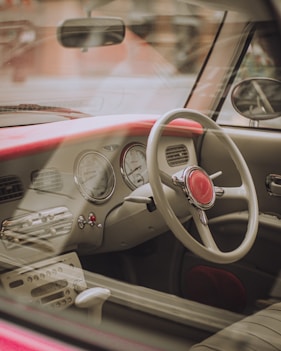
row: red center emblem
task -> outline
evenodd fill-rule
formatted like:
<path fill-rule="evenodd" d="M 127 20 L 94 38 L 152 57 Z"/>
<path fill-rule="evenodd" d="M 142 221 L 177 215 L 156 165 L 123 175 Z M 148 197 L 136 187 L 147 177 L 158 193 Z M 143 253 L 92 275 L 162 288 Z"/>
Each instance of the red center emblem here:
<path fill-rule="evenodd" d="M 189 194 L 191 198 L 194 202 L 200 206 L 207 207 L 212 206 L 214 201 L 214 193 L 213 184 L 211 180 L 207 174 L 203 170 L 199 169 L 192 169 L 187 175 L 186 180 L 186 184 Z"/>

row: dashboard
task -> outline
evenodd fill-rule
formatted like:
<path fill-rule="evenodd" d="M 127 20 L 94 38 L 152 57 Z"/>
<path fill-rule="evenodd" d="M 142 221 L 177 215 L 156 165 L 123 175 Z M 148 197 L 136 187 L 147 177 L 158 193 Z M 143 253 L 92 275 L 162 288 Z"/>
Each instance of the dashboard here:
<path fill-rule="evenodd" d="M 35 126 L 1 129 L 0 135 L 4 144 L 0 154 L 1 169 L 0 180 L 1 238 L 0 243 L 1 265 L 3 269 L 28 263 L 73 250 L 86 254 L 127 249 L 158 235 L 166 229 L 157 210 L 148 208 L 147 203 L 134 200 L 152 197 L 146 163 L 147 141 L 150 129 L 155 120 L 141 115 L 138 119 L 119 118 L 117 123 L 109 119 L 112 124 L 98 118 L 67 121 Z M 192 136 L 202 133 L 202 127 L 190 121 L 182 121 L 163 134 L 158 151 L 158 160 L 161 170 L 170 175 L 179 171 L 187 165 L 197 163 Z"/>

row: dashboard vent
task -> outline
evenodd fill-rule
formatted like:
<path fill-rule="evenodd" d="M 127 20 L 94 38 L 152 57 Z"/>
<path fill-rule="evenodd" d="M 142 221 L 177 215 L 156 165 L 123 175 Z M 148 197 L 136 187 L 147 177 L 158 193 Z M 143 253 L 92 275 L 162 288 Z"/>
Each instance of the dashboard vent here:
<path fill-rule="evenodd" d="M 186 146 L 182 144 L 178 145 L 175 145 L 167 147 L 166 152 L 166 156 L 167 162 L 170 167 L 174 167 L 185 164 L 187 163 L 189 159 L 189 155 L 188 150 Z"/>
<path fill-rule="evenodd" d="M 17 200 L 22 198 L 24 194 L 23 185 L 20 179 L 16 176 L 3 176 L 5 177 L 0 177 L 0 203 L 9 202 L 7 201 Z"/>
<path fill-rule="evenodd" d="M 32 180 L 32 188 L 39 191 L 46 191 L 46 192 L 50 191 L 52 192 L 61 190 L 62 186 L 62 179 L 60 174 L 58 170 L 54 168 L 49 168 L 45 169 L 39 170 L 32 172 L 31 176 Z"/>

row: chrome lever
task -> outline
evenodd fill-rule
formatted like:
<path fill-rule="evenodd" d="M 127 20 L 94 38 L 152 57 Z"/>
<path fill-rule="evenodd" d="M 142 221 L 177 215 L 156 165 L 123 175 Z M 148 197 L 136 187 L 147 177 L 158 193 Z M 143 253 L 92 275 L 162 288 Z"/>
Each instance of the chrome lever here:
<path fill-rule="evenodd" d="M 272 196 L 281 196 L 281 175 L 275 174 L 270 174 L 266 177 L 266 181 L 265 181 L 267 192 Z"/>

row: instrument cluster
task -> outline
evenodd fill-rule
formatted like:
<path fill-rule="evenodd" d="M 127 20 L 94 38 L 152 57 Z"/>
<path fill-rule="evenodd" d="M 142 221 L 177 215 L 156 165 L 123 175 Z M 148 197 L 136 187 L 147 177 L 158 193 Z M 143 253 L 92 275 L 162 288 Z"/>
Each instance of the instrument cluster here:
<path fill-rule="evenodd" d="M 85 199 L 96 204 L 100 204 L 110 199 L 114 192 L 116 185 L 116 174 L 113 165 L 107 157 L 98 151 L 88 150 L 80 154 L 77 158 L 74 167 L 74 180 L 80 192 Z M 126 145 L 123 149 L 120 155 L 120 171 L 124 181 L 129 188 L 133 190 L 148 182 L 148 176 L 146 160 L 146 148 L 144 144 L 135 142 Z"/>

